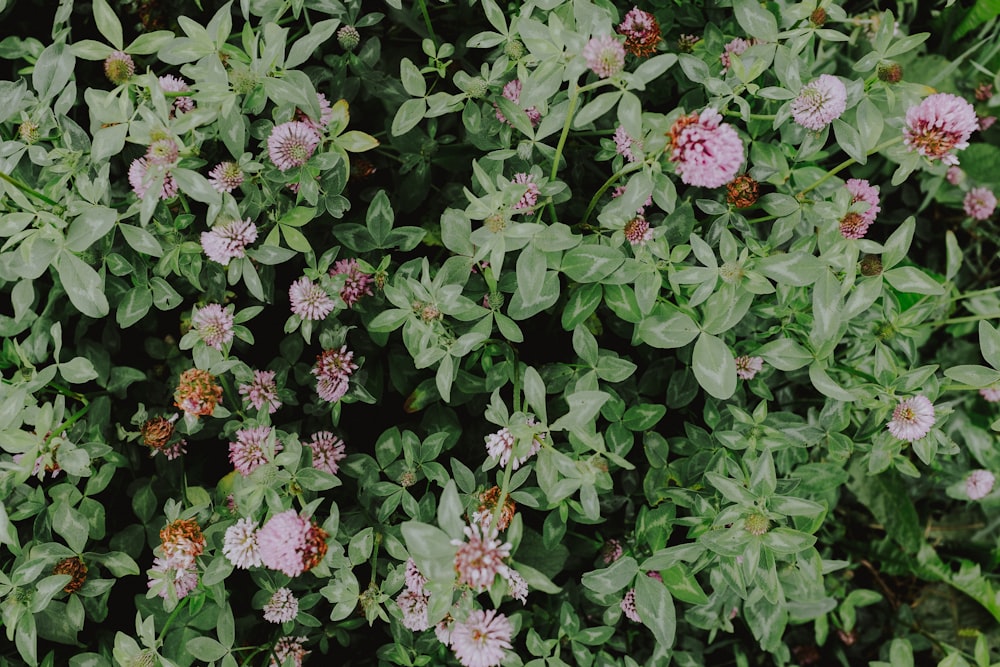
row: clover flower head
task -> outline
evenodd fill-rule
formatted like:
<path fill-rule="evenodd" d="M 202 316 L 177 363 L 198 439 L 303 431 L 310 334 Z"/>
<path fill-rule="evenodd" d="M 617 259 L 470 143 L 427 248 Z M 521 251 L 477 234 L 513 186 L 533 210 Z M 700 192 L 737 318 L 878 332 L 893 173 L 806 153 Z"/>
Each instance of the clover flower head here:
<path fill-rule="evenodd" d="M 247 384 L 240 384 L 238 390 L 240 395 L 245 397 L 254 408 L 259 410 L 266 405 L 270 414 L 275 412 L 282 404 L 278 396 L 275 378 L 275 371 L 267 371 L 253 370 L 253 380 Z"/>
<path fill-rule="evenodd" d="M 620 608 L 628 619 L 634 622 L 638 623 L 642 622 L 637 610 L 635 596 L 635 588 L 628 590 L 620 603 Z"/>
<path fill-rule="evenodd" d="M 631 163 L 637 161 L 637 157 L 633 151 L 633 146 L 641 150 L 641 144 L 631 137 L 621 124 L 616 129 L 613 137 L 616 147 L 616 152 L 624 157 L 627 162 Z"/>
<path fill-rule="evenodd" d="M 661 38 L 661 29 L 657 20 L 653 15 L 634 6 L 625 16 L 622 22 L 617 26 L 616 31 L 626 38 L 624 47 L 628 52 L 637 57 L 647 57 L 654 54 Z"/>
<path fill-rule="evenodd" d="M 312 120 L 306 113 L 299 109 L 296 109 L 295 119 L 304 123 L 310 126 L 318 133 L 324 132 L 333 118 L 333 109 L 327 97 L 322 93 L 317 93 L 320 110 L 320 117 L 318 121 Z"/>
<path fill-rule="evenodd" d="M 241 258 L 245 256 L 245 248 L 257 239 L 258 231 L 256 226 L 251 219 L 235 220 L 215 225 L 206 232 L 202 232 L 200 239 L 203 250 L 209 259 L 226 267 L 233 258 Z"/>
<path fill-rule="evenodd" d="M 350 309 L 364 296 L 371 296 L 373 292 L 371 286 L 373 280 L 371 276 L 363 272 L 355 258 L 337 260 L 330 270 L 330 275 L 345 275 L 346 279 L 343 287 L 340 291 L 341 298 Z"/>
<path fill-rule="evenodd" d="M 845 86 L 839 78 L 828 74 L 823 74 L 803 87 L 791 105 L 791 111 L 794 121 L 805 128 L 815 131 L 821 130 L 842 114 L 846 108 L 847 91 Z"/>
<path fill-rule="evenodd" d="M 995 481 L 995 476 L 990 471 L 979 469 L 971 472 L 966 479 L 965 484 L 966 492 L 970 500 L 980 500 L 992 491 Z"/>
<path fill-rule="evenodd" d="M 508 575 L 508 567 L 504 561 L 511 556 L 511 544 L 499 541 L 497 529 L 491 527 L 483 529 L 477 522 L 466 526 L 464 530 L 467 540 L 452 540 L 452 544 L 458 547 L 454 561 L 455 570 L 458 575 L 458 583 L 467 585 L 475 591 L 482 592 L 492 584 L 498 574 L 506 579 Z"/>
<path fill-rule="evenodd" d="M 238 569 L 245 569 L 262 566 L 262 561 L 257 536 L 257 523 L 249 518 L 241 518 L 227 529 L 224 536 L 223 551 L 224 556 Z"/>
<path fill-rule="evenodd" d="M 306 443 L 312 453 L 313 468 L 336 475 L 339 469 L 338 462 L 346 457 L 344 441 L 329 431 L 321 431 L 314 434 L 310 441 Z"/>
<path fill-rule="evenodd" d="M 284 171 L 304 165 L 312 155 L 321 141 L 321 136 L 311 124 L 300 121 L 290 121 L 274 127 L 267 141 L 269 158 L 279 170 Z"/>
<path fill-rule="evenodd" d="M 712 188 L 724 185 L 736 175 L 743 161 L 744 149 L 742 141 L 732 126 L 722 123 L 722 116 L 714 108 L 707 108 L 700 113 L 684 116 L 676 120 L 669 133 L 671 145 L 670 160 L 677 163 L 676 170 L 685 184 Z"/>
<path fill-rule="evenodd" d="M 396 598 L 396 603 L 403 615 L 402 622 L 407 629 L 417 632 L 427 630 L 430 626 L 427 613 L 429 597 L 424 593 L 415 591 L 411 589 L 406 589 Z"/>
<path fill-rule="evenodd" d="M 625 62 L 625 48 L 621 41 L 612 35 L 602 35 L 589 40 L 585 46 L 582 53 L 588 67 L 602 79 L 610 78 L 623 70 Z"/>
<path fill-rule="evenodd" d="M 977 187 L 970 190 L 965 196 L 963 202 L 964 213 L 973 219 L 979 221 L 983 221 L 989 219 L 993 214 L 997 205 L 997 197 L 988 187 Z"/>
<path fill-rule="evenodd" d="M 641 215 L 637 215 L 627 223 L 624 228 L 625 237 L 633 247 L 644 245 L 653 238 L 653 234 L 649 224 L 645 217 Z"/>
<path fill-rule="evenodd" d="M 326 554 L 328 533 L 305 517 L 301 517 L 295 510 L 290 509 L 273 516 L 258 532 L 257 538 L 263 565 L 292 577 L 297 576 L 311 569 L 319 563 Z"/>
<path fill-rule="evenodd" d="M 234 336 L 234 318 L 232 313 L 225 309 L 219 304 L 209 304 L 201 308 L 196 308 L 192 317 L 192 328 L 196 331 L 203 342 L 210 347 L 221 351 L 223 346 L 231 342 Z"/>
<path fill-rule="evenodd" d="M 215 376 L 201 369 L 192 368 L 185 371 L 180 375 L 177 387 L 174 394 L 175 405 L 187 414 L 195 417 L 211 415 L 216 405 L 222 401 L 222 388 L 217 382 Z"/>
<path fill-rule="evenodd" d="M 292 313 L 304 320 L 323 320 L 335 308 L 335 303 L 321 286 L 314 283 L 303 275 L 289 287 L 289 295 Z"/>
<path fill-rule="evenodd" d="M 920 103 L 907 110 L 905 119 L 904 144 L 910 149 L 931 160 L 938 160 L 947 165 L 958 165 L 958 159 L 952 152 L 967 148 L 969 136 L 979 127 L 974 107 L 963 99 L 950 93 L 937 93 L 929 96 Z"/>
<path fill-rule="evenodd" d="M 513 206 L 513 210 L 529 212 L 533 209 L 537 202 L 540 193 L 540 189 L 535 181 L 534 175 L 522 172 L 514 175 L 512 182 L 519 185 L 523 185 L 528 188 L 516 204 Z"/>
<path fill-rule="evenodd" d="M 121 51 L 113 51 L 104 61 L 104 69 L 105 75 L 114 85 L 120 85 L 128 81 L 133 75 L 135 71 L 135 65 L 133 60 L 130 55 Z"/>
<path fill-rule="evenodd" d="M 304 649 L 304 644 L 307 639 L 305 636 L 291 637 L 286 636 L 278 640 L 274 646 L 269 667 L 283 667 L 287 664 L 287 660 L 290 656 L 293 660 L 292 665 L 295 667 L 302 667 L 303 659 L 312 652 Z"/>
<path fill-rule="evenodd" d="M 165 92 L 186 92 L 190 91 L 190 87 L 184 79 L 171 75 L 165 75 L 158 78 L 161 89 Z M 173 98 L 171 109 L 171 117 L 178 113 L 185 113 L 194 109 L 194 102 L 192 98 L 187 96 L 179 96 Z"/>
<path fill-rule="evenodd" d="M 299 606 L 299 602 L 291 590 L 286 587 L 281 587 L 276 590 L 263 609 L 263 616 L 265 620 L 271 623 L 280 624 L 289 621 L 294 620 L 298 614 Z"/>
<path fill-rule="evenodd" d="M 502 91 L 502 96 L 515 104 L 519 104 L 522 82 L 518 79 L 513 79 L 505 85 Z M 539 124 L 541 117 L 541 113 L 533 106 L 525 110 L 525 111 L 533 127 Z M 505 115 L 503 114 L 498 105 L 494 105 L 496 118 L 502 123 L 510 124 Z"/>
<path fill-rule="evenodd" d="M 740 379 L 749 380 L 753 379 L 763 368 L 763 359 L 760 357 L 743 356 L 736 357 L 735 364 L 736 362 L 737 375 Z"/>
<path fill-rule="evenodd" d="M 506 649 L 512 648 L 510 641 L 513 629 L 509 621 L 505 615 L 494 610 L 473 610 L 464 622 L 456 622 L 450 631 L 450 643 L 457 659 L 465 667 L 495 667 L 503 661 Z"/>
<path fill-rule="evenodd" d="M 731 65 L 731 55 L 741 56 L 750 46 L 756 44 L 756 39 L 751 38 L 750 40 L 738 37 L 732 40 L 725 45 L 722 54 L 720 54 L 720 60 L 723 66 L 721 71 L 724 75 Z"/>
<path fill-rule="evenodd" d="M 230 193 L 241 185 L 245 179 L 245 175 L 239 164 L 231 161 L 225 161 L 218 164 L 209 171 L 209 181 L 212 187 L 218 192 L 223 193 L 223 192 Z"/>
<path fill-rule="evenodd" d="M 162 183 L 159 196 L 160 200 L 167 200 L 177 195 L 179 189 L 175 179 L 168 169 L 162 165 L 154 165 L 149 162 L 146 157 L 140 157 L 131 162 L 128 172 L 128 180 L 137 197 L 143 198 L 153 184 L 157 176 L 162 176 Z"/>
<path fill-rule="evenodd" d="M 925 437 L 936 422 L 934 405 L 923 395 L 917 395 L 900 401 L 892 413 L 892 418 L 887 425 L 889 432 L 898 439 L 912 442 Z"/>
<path fill-rule="evenodd" d="M 317 392 L 322 399 L 332 403 L 341 399 L 347 391 L 350 376 L 358 367 L 353 361 L 354 354 L 344 345 L 339 350 L 333 349 L 325 350 L 318 356 L 315 364 L 310 372 L 317 378 Z"/>

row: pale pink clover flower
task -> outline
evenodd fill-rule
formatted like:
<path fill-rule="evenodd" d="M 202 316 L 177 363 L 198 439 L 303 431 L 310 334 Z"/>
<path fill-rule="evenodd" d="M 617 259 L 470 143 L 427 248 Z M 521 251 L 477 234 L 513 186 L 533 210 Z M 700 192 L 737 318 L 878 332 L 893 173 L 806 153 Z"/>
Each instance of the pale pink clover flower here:
<path fill-rule="evenodd" d="M 402 613 L 402 623 L 407 629 L 417 632 L 427 630 L 430 626 L 428 619 L 428 595 L 407 588 L 396 598 L 396 603 Z"/>
<path fill-rule="evenodd" d="M 171 75 L 165 75 L 158 78 L 161 89 L 166 92 L 186 92 L 190 91 L 190 87 L 184 79 Z M 185 113 L 194 109 L 194 102 L 192 98 L 187 96 L 173 97 L 171 109 L 171 117 L 176 113 Z"/>
<path fill-rule="evenodd" d="M 144 156 L 131 162 L 128 172 L 128 180 L 137 197 L 143 198 L 153 184 L 156 175 L 161 174 L 163 178 L 159 196 L 160 200 L 166 200 L 178 195 L 178 185 L 169 170 L 159 165 L 151 165 Z"/>
<path fill-rule="evenodd" d="M 973 219 L 979 221 L 983 221 L 989 219 L 993 214 L 997 205 L 997 197 L 988 187 L 977 187 L 970 190 L 965 196 L 963 202 L 964 213 Z"/>
<path fill-rule="evenodd" d="M 494 610 L 473 610 L 464 622 L 456 622 L 450 632 L 450 643 L 457 659 L 465 667 L 495 667 L 503 661 L 506 649 L 512 648 L 510 641 L 512 633 L 512 627 L 506 616 Z"/>
<path fill-rule="evenodd" d="M 333 311 L 335 304 L 324 289 L 304 276 L 293 282 L 289 289 L 289 295 L 292 313 L 304 320 L 322 320 Z"/>
<path fill-rule="evenodd" d="M 623 43 L 613 35 L 603 35 L 590 39 L 583 49 L 582 54 L 588 67 L 602 79 L 610 78 L 621 72 L 625 64 L 625 49 Z"/>
<path fill-rule="evenodd" d="M 321 431 L 314 434 L 310 441 L 306 443 L 312 453 L 313 468 L 336 475 L 339 470 L 338 462 L 346 457 L 344 441 L 329 431 Z"/>
<path fill-rule="evenodd" d="M 895 437 L 901 440 L 912 442 L 925 437 L 936 422 L 934 405 L 923 395 L 919 395 L 901 400 L 894 410 L 891 419 L 887 425 L 889 432 Z"/>
<path fill-rule="evenodd" d="M 760 357 L 752 357 L 747 355 L 743 355 L 735 358 L 737 376 L 741 379 L 748 380 L 752 380 L 763 368 L 763 359 Z"/>
<path fill-rule="evenodd" d="M 350 375 L 359 367 L 353 361 L 353 353 L 344 345 L 338 350 L 334 349 L 326 350 L 318 355 L 316 363 L 310 372 L 317 378 L 317 392 L 321 399 L 332 403 L 341 399 L 347 393 Z"/>
<path fill-rule="evenodd" d="M 720 54 L 720 60 L 723 66 L 721 71 L 724 75 L 731 65 L 731 56 L 735 55 L 738 56 L 743 54 L 748 48 L 756 43 L 755 39 L 748 40 L 743 38 L 737 37 L 732 40 L 725 45 L 722 54 Z"/>
<path fill-rule="evenodd" d="M 995 483 L 995 476 L 990 471 L 979 469 L 971 472 L 965 482 L 966 492 L 970 500 L 978 500 L 988 495 L 992 490 Z"/>
<path fill-rule="evenodd" d="M 537 202 L 540 193 L 540 189 L 535 181 L 534 175 L 522 172 L 514 175 L 512 183 L 526 186 L 527 190 L 513 207 L 515 211 L 531 212 Z"/>
<path fill-rule="evenodd" d="M 227 529 L 224 536 L 223 551 L 224 556 L 238 569 L 247 569 L 253 567 L 259 567 L 262 563 L 257 537 L 257 523 L 249 518 L 241 518 Z"/>
<path fill-rule="evenodd" d="M 240 384 L 238 390 L 240 395 L 245 397 L 254 408 L 259 410 L 266 405 L 269 414 L 273 414 L 282 404 L 278 396 L 275 378 L 275 371 L 267 371 L 253 370 L 253 380 L 247 384 Z"/>
<path fill-rule="evenodd" d="M 285 667 L 287 658 L 292 657 L 294 667 L 301 667 L 304 658 L 312 652 L 304 649 L 304 642 L 308 639 L 304 636 L 300 636 L 296 638 L 290 637 L 283 637 L 275 644 L 269 667 Z"/>
<path fill-rule="evenodd" d="M 519 104 L 520 94 L 522 89 L 522 85 L 519 79 L 513 79 L 505 85 L 502 91 L 502 96 L 515 104 Z M 541 118 L 541 113 L 533 106 L 525 110 L 525 111 L 533 127 L 537 126 Z M 502 123 L 510 124 L 505 115 L 503 114 L 498 105 L 494 104 L 496 119 Z"/>
<path fill-rule="evenodd" d="M 700 113 L 682 117 L 675 122 L 670 132 L 672 146 L 670 160 L 677 163 L 676 170 L 685 184 L 712 188 L 719 187 L 730 181 L 738 172 L 744 157 L 743 142 L 733 127 L 723 123 L 721 114 L 713 108 L 707 108 Z"/>
<path fill-rule="evenodd" d="M 616 146 L 616 153 L 623 156 L 628 163 L 636 162 L 637 158 L 633 151 L 633 147 L 641 149 L 641 145 L 625 130 L 624 126 L 620 125 L 616 128 L 613 138 Z"/>
<path fill-rule="evenodd" d="M 642 622 L 636 607 L 635 596 L 635 589 L 631 588 L 625 595 L 620 604 L 620 608 L 628 619 L 634 622 L 638 623 Z"/>
<path fill-rule="evenodd" d="M 192 318 L 192 327 L 206 345 L 217 350 L 222 350 L 223 346 L 231 342 L 234 336 L 234 318 L 231 312 L 225 309 L 219 304 L 209 304 L 201 308 L 196 308 Z"/>
<path fill-rule="evenodd" d="M 244 477 L 248 476 L 261 465 L 271 462 L 266 447 L 272 431 L 271 426 L 257 426 L 236 430 L 236 441 L 229 443 L 229 459 L 236 469 Z M 284 445 L 276 441 L 273 446 L 274 453 L 281 451 Z"/>
<path fill-rule="evenodd" d="M 947 93 L 936 93 L 924 99 L 921 103 L 910 108 L 906 113 L 906 126 L 904 130 L 904 143 L 910 149 L 931 160 L 939 159 L 944 165 L 958 165 L 958 158 L 951 152 L 968 147 L 968 139 L 978 127 L 978 121 L 973 107 L 965 100 L 955 95 Z"/>
<path fill-rule="evenodd" d="M 218 164 L 209 171 L 209 181 L 214 190 L 220 193 L 230 193 L 244 183 L 245 177 L 242 169 L 238 164 L 231 161 L 225 161 Z"/>
<path fill-rule="evenodd" d="M 822 74 L 801 89 L 791 106 L 791 111 L 794 121 L 805 128 L 815 131 L 822 130 L 834 120 L 842 115 L 846 108 L 847 91 L 843 82 L 837 77 L 827 74 Z"/>
<path fill-rule="evenodd" d="M 245 256 L 245 248 L 257 239 L 258 231 L 256 225 L 248 218 L 244 220 L 235 220 L 214 226 L 208 231 L 202 233 L 200 239 L 203 250 L 209 259 L 226 267 L 233 258 L 241 258 Z"/>
<path fill-rule="evenodd" d="M 318 563 L 326 552 L 326 532 L 314 525 L 309 519 L 302 517 L 292 508 L 273 516 L 258 532 L 258 542 L 263 565 L 271 569 L 279 571 L 291 577 L 298 576 Z"/>
<path fill-rule="evenodd" d="M 495 528 L 483 528 L 474 522 L 463 529 L 468 541 L 452 540 L 452 545 L 458 546 L 454 561 L 455 570 L 458 574 L 458 583 L 467 585 L 475 591 L 482 592 L 492 584 L 498 574 L 506 580 L 509 570 L 503 559 L 510 558 L 512 545 L 506 542 L 501 543 Z"/>
<path fill-rule="evenodd" d="M 263 609 L 263 616 L 265 620 L 271 623 L 279 624 L 293 620 L 298 615 L 299 607 L 299 602 L 291 590 L 286 587 L 281 587 L 276 590 Z"/>
<path fill-rule="evenodd" d="M 1000 402 L 1000 384 L 982 388 L 978 391 L 984 399 L 989 402 Z"/>
<path fill-rule="evenodd" d="M 304 165 L 312 155 L 321 141 L 321 137 L 313 125 L 298 121 L 290 121 L 274 127 L 267 141 L 269 157 L 279 170 L 284 171 Z"/>
<path fill-rule="evenodd" d="M 329 272 L 331 276 L 340 275 L 345 275 L 346 279 L 343 287 L 340 291 L 340 297 L 350 309 L 364 296 L 370 296 L 374 293 L 371 288 L 372 277 L 361 270 L 356 258 L 337 260 Z"/>

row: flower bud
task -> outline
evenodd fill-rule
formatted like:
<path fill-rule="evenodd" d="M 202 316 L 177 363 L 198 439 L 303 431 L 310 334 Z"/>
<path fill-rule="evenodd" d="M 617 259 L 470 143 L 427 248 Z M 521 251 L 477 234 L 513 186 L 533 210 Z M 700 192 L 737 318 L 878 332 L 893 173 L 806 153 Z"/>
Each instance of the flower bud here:
<path fill-rule="evenodd" d="M 902 67 L 897 63 L 883 63 L 878 66 L 877 73 L 879 80 L 892 84 L 898 83 L 902 79 L 903 73 Z"/>
<path fill-rule="evenodd" d="M 345 25 L 338 30 L 337 35 L 337 39 L 339 44 L 344 50 L 349 52 L 355 50 L 360 43 L 360 35 L 357 29 L 353 26 L 349 25 Z"/>
<path fill-rule="evenodd" d="M 39 140 L 39 124 L 29 120 L 20 124 L 18 128 L 18 133 L 21 140 L 26 144 L 33 144 Z"/>
<path fill-rule="evenodd" d="M 755 204 L 759 196 L 759 183 L 746 173 L 738 176 L 726 186 L 728 203 L 738 208 L 747 208 Z"/>
<path fill-rule="evenodd" d="M 821 7 L 817 7 L 811 14 L 809 19 L 812 24 L 817 27 L 822 27 L 826 22 L 827 18 L 827 14 L 825 9 Z"/>
<path fill-rule="evenodd" d="M 472 99 L 481 99 L 488 93 L 489 89 L 487 81 L 481 77 L 474 77 L 469 83 L 467 93 Z"/>
<path fill-rule="evenodd" d="M 877 255 L 865 255 L 860 262 L 860 268 L 862 275 L 869 277 L 877 276 L 881 274 L 883 269 L 881 258 Z"/>
<path fill-rule="evenodd" d="M 135 66 L 131 56 L 121 51 L 114 51 L 104 60 L 104 70 L 107 78 L 116 85 L 120 85 L 126 82 L 131 78 L 135 71 Z"/>
<path fill-rule="evenodd" d="M 518 40 L 512 40 L 507 42 L 504 48 L 504 52 L 510 60 L 517 61 L 525 55 L 526 51 L 524 44 Z"/>

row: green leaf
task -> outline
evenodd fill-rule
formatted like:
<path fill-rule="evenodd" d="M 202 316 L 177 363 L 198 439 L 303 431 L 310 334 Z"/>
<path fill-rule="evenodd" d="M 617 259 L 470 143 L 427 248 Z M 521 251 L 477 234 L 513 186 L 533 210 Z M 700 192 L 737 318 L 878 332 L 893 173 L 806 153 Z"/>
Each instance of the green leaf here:
<path fill-rule="evenodd" d="M 426 82 L 420 71 L 409 58 L 403 57 L 400 63 L 400 79 L 403 86 L 407 93 L 413 97 L 422 98 L 427 94 Z"/>
<path fill-rule="evenodd" d="M 394 213 L 388 197 L 384 190 L 379 190 L 369 206 L 366 216 L 366 226 L 375 242 L 380 247 L 384 247 L 386 240 L 391 232 L 394 220 Z"/>
<path fill-rule="evenodd" d="M 745 33 L 759 41 L 768 42 L 778 42 L 778 29 L 776 17 L 757 0 L 735 0 L 733 6 L 737 21 L 743 29 Z"/>
<path fill-rule="evenodd" d="M 681 601 L 696 605 L 707 604 L 709 599 L 697 580 L 691 572 L 690 568 L 682 563 L 676 563 L 668 568 L 659 572 L 664 584 L 672 595 Z"/>
<path fill-rule="evenodd" d="M 855 401 L 855 396 L 843 388 L 832 379 L 822 365 L 818 362 L 813 362 L 809 368 L 809 373 L 810 379 L 814 387 L 824 395 L 836 400 L 845 401 Z"/>
<path fill-rule="evenodd" d="M 150 282 L 153 298 L 154 305 L 160 310 L 170 310 L 178 306 L 182 302 L 183 298 L 166 280 L 158 276 L 154 276 Z"/>
<path fill-rule="evenodd" d="M 32 84 L 37 92 L 42 103 L 46 103 L 51 99 L 62 93 L 72 78 L 75 61 L 74 54 L 62 41 L 51 44 L 43 50 L 35 63 L 32 73 Z"/>
<path fill-rule="evenodd" d="M 56 503 L 53 511 L 52 526 L 54 531 L 66 540 L 67 545 L 77 553 L 82 553 L 85 549 L 89 534 L 88 523 L 82 514 L 64 501 Z"/>
<path fill-rule="evenodd" d="M 599 282 L 615 271 L 624 263 L 625 257 L 619 249 L 608 246 L 595 244 L 587 244 L 578 246 L 566 252 L 562 260 L 561 270 L 571 279 L 580 283 Z"/>
<path fill-rule="evenodd" d="M 96 271 L 70 252 L 65 250 L 59 254 L 57 269 L 60 280 L 74 306 L 83 314 L 95 318 L 101 318 L 109 313 L 109 305 L 104 293 L 104 281 Z"/>
<path fill-rule="evenodd" d="M 907 553 L 915 554 L 925 539 L 922 524 L 905 485 L 897 472 L 890 470 L 878 475 L 869 475 L 862 464 L 856 460 L 851 470 L 851 478 L 847 486 L 871 512 L 877 522 L 884 526 L 890 537 L 903 547 Z"/>
<path fill-rule="evenodd" d="M 754 268 L 767 277 L 778 283 L 800 287 L 809 285 L 815 282 L 825 265 L 820 259 L 810 254 L 798 252 L 771 255 L 760 259 L 754 264 Z"/>
<path fill-rule="evenodd" d="M 426 110 L 426 101 L 423 97 L 406 100 L 398 109 L 392 121 L 391 132 L 394 136 L 399 136 L 405 134 L 415 127 L 424 117 Z"/>
<path fill-rule="evenodd" d="M 462 517 L 463 509 L 454 480 L 449 480 L 442 493 L 438 511 L 438 525 L 453 539 L 463 540 L 465 523 Z"/>
<path fill-rule="evenodd" d="M 571 291 L 561 316 L 561 324 L 565 331 L 573 329 L 593 313 L 601 302 L 603 291 L 600 283 L 592 283 L 579 286 Z"/>
<path fill-rule="evenodd" d="M 101 34 L 119 51 L 124 49 L 123 33 L 121 24 L 117 16 L 114 11 L 105 0 L 93 0 L 92 4 L 96 26 Z"/>
<path fill-rule="evenodd" d="M 296 41 L 289 51 L 284 64 L 285 69 L 295 68 L 306 62 L 317 48 L 329 39 L 333 35 L 340 23 L 340 19 L 327 19 L 313 24 L 308 34 Z"/>
<path fill-rule="evenodd" d="M 650 314 L 640 322 L 636 329 L 636 336 L 645 343 L 659 349 L 671 349 L 685 346 L 697 337 L 699 333 L 698 325 L 687 315 L 662 303 L 658 303 Z"/>
<path fill-rule="evenodd" d="M 838 118 L 833 121 L 834 134 L 839 145 L 844 152 L 858 163 L 864 165 L 867 161 L 867 151 L 858 130 Z"/>
<path fill-rule="evenodd" d="M 72 384 L 78 384 L 87 382 L 99 376 L 92 362 L 88 359 L 84 357 L 76 357 L 67 362 L 59 363 L 59 372 L 66 381 Z"/>
<path fill-rule="evenodd" d="M 866 154 L 876 146 L 884 128 L 883 114 L 867 96 L 859 103 L 856 114 L 858 129 L 861 139 L 862 148 Z"/>
<path fill-rule="evenodd" d="M 402 524 L 401 529 L 408 550 L 423 574 L 430 580 L 454 582 L 454 558 L 457 548 L 451 545 L 449 535 L 435 526 L 414 521 L 409 521 Z"/>
<path fill-rule="evenodd" d="M 353 536 L 350 541 L 348 547 L 348 553 L 351 564 L 356 566 L 367 561 L 371 554 L 374 547 L 374 529 L 370 526 L 365 528 Z"/>
<path fill-rule="evenodd" d="M 605 114 L 613 108 L 619 101 L 622 95 L 621 91 L 609 92 L 599 95 L 590 101 L 577 112 L 573 122 L 573 126 L 578 129 L 585 127 Z"/>
<path fill-rule="evenodd" d="M 985 320 L 981 320 L 978 329 L 981 352 L 985 360 L 995 369 L 1000 370 L 1000 332 L 991 324 Z"/>
<path fill-rule="evenodd" d="M 214 639 L 207 637 L 194 637 L 186 642 L 186 649 L 195 658 L 203 661 L 212 662 L 220 659 L 229 652 L 229 649 Z"/>
<path fill-rule="evenodd" d="M 674 645 L 676 628 L 676 612 L 672 597 L 666 586 L 652 577 L 641 576 L 636 580 L 635 591 L 636 610 L 642 622 L 651 630 L 659 646 L 668 649 Z"/>
<path fill-rule="evenodd" d="M 138 575 L 140 570 L 137 564 L 128 554 L 118 551 L 113 551 L 99 556 L 93 557 L 100 563 L 115 577 L 122 577 L 130 575 Z"/>
<path fill-rule="evenodd" d="M 725 342 L 716 336 L 705 333 L 701 333 L 694 347 L 693 360 L 693 371 L 698 382 L 710 395 L 723 400 L 732 396 L 736 389 L 737 381 L 735 358 Z"/>
<path fill-rule="evenodd" d="M 896 289 L 901 292 L 931 295 L 939 295 L 944 293 L 944 287 L 932 278 L 915 267 L 904 266 L 893 268 L 883 272 L 883 277 Z"/>
<path fill-rule="evenodd" d="M 913 236 L 915 228 L 915 217 L 909 216 L 891 235 L 884 244 L 884 248 L 882 256 L 883 267 L 887 270 L 893 267 L 905 258 L 910 246 Z"/>
<path fill-rule="evenodd" d="M 1000 0 L 977 0 L 974 6 L 972 7 L 952 33 L 952 39 L 957 41 L 969 32 L 1000 15 Z"/>
<path fill-rule="evenodd" d="M 94 206 L 86 209 L 71 222 L 66 238 L 66 247 L 76 252 L 82 252 L 88 248 L 95 242 L 105 236 L 113 227 L 118 217 L 118 213 L 113 209 L 100 206 Z"/>
<path fill-rule="evenodd" d="M 136 252 L 154 257 L 161 257 L 163 254 L 163 250 L 156 238 L 150 233 L 143 228 L 125 224 L 119 224 L 118 229 L 125 240 Z"/>
<path fill-rule="evenodd" d="M 756 350 L 755 355 L 762 357 L 768 364 L 782 371 L 792 371 L 804 367 L 813 361 L 813 355 L 797 342 L 789 338 L 782 338 L 766 344 Z"/>
<path fill-rule="evenodd" d="M 148 287 L 135 287 L 125 294 L 118 306 L 116 312 L 116 321 L 122 329 L 128 328 L 142 319 L 148 312 L 153 305 L 152 292 Z"/>
<path fill-rule="evenodd" d="M 211 205 L 218 205 L 221 201 L 221 194 L 214 189 L 208 179 L 196 171 L 182 168 L 173 168 L 171 172 L 180 190 L 194 200 Z"/>
<path fill-rule="evenodd" d="M 815 536 L 788 528 L 782 527 L 778 527 L 764 534 L 763 539 L 764 545 L 776 553 L 789 555 L 798 553 L 812 546 L 817 541 Z"/>
<path fill-rule="evenodd" d="M 377 148 L 380 144 L 379 140 L 364 132 L 352 130 L 339 135 L 335 140 L 335 144 L 346 151 L 353 153 L 365 152 Z"/>
<path fill-rule="evenodd" d="M 624 589 L 635 577 L 639 570 L 637 561 L 632 556 L 625 556 L 612 563 L 609 567 L 585 573 L 582 578 L 583 585 L 599 594 L 608 595 L 617 593 Z"/>
<path fill-rule="evenodd" d="M 638 404 L 628 408 L 622 419 L 622 424 L 631 431 L 641 432 L 651 429 L 666 413 L 666 406 L 659 404 Z"/>

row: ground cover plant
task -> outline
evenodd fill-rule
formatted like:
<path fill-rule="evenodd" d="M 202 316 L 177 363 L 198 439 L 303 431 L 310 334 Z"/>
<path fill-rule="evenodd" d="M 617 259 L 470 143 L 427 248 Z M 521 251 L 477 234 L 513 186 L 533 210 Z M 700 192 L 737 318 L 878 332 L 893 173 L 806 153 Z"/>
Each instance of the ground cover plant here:
<path fill-rule="evenodd" d="M 994 113 L 1000 61 L 996 3 L 679 2 L 397 0 L 64 1 L 0 0 L 0 337 L 0 665 L 91 667 L 369 665 L 559 666 L 714 665 L 998 665 L 1000 600 L 997 594 L 1000 355 L 996 209 L 1000 159 Z"/>

